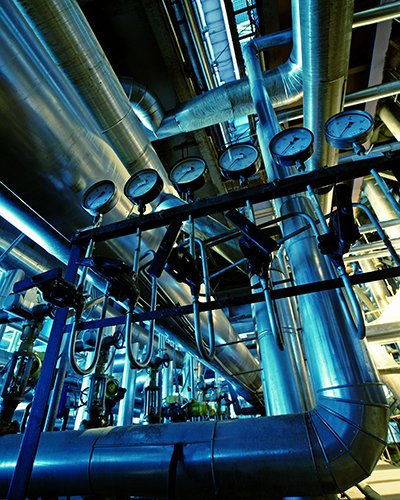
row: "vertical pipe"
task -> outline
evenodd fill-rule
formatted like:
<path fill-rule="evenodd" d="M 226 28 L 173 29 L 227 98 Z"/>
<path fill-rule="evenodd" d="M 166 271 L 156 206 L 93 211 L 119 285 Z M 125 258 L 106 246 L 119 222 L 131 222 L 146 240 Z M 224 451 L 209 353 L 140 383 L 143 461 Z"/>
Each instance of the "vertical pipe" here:
<path fill-rule="evenodd" d="M 57 310 L 43 362 L 39 379 L 37 384 L 30 414 L 25 432 L 22 440 L 16 465 L 10 484 L 7 498 L 11 500 L 24 500 L 29 482 L 43 426 L 46 409 L 51 389 L 51 385 L 56 366 L 66 319 L 69 307 L 57 308 Z M 73 245 L 65 275 L 67 281 L 74 282 L 78 268 L 77 261 L 81 253 L 81 248 Z"/>
<path fill-rule="evenodd" d="M 124 365 L 121 386 L 127 389 L 124 398 L 120 401 L 117 424 L 119 426 L 132 425 L 133 414 L 135 405 L 136 387 L 137 370 L 132 367 L 129 358 L 125 352 Z M 139 348 L 139 343 L 135 342 L 132 348 L 134 356 L 137 357 Z"/>

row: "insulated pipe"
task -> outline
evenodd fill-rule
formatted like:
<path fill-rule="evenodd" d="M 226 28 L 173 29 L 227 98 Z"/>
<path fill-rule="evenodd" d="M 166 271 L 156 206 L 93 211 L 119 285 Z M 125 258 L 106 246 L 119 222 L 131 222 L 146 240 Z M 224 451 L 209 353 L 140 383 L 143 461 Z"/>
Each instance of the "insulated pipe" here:
<path fill-rule="evenodd" d="M 224 497 L 257 498 L 266 494 L 274 496 L 312 496 L 344 491 L 370 474 L 385 445 L 387 409 L 380 387 L 374 383 L 326 389 L 319 393 L 317 407 L 309 413 L 252 419 L 143 426 L 136 426 L 43 434 L 28 491 L 28 495 L 96 495 L 167 496 L 172 494 L 177 498 L 200 498 Z M 21 435 L 0 436 L 0 495 L 4 496 L 15 462 L 15 457 Z"/>
<path fill-rule="evenodd" d="M 394 116 L 394 115 L 387 105 L 384 105 L 379 111 L 379 115 L 382 120 L 387 127 L 396 139 L 398 141 L 400 141 L 400 124 L 398 118 Z"/>
<path fill-rule="evenodd" d="M 355 13 L 353 17 L 353 27 L 355 28 L 381 22 L 395 18 L 400 16 L 400 1 L 393 1 L 368 10 L 366 11 Z"/>
<path fill-rule="evenodd" d="M 336 164 L 338 156 L 338 150 L 328 146 L 324 137 L 324 124 L 329 117 L 342 110 L 346 86 L 349 61 L 352 28 L 353 0 L 303 0 L 300 4 L 300 11 L 303 65 L 303 92 L 304 126 L 312 131 L 315 139 L 313 156 L 307 163 L 307 170 L 313 170 L 326 165 L 330 166 Z"/>
<path fill-rule="evenodd" d="M 18 0 L 19 5 L 26 11 L 26 16 L 34 29 L 49 48 L 62 71 L 67 75 L 100 125 L 102 132 L 110 142 L 130 173 L 149 167 L 156 169 L 164 180 L 165 191 L 173 191 L 164 167 L 150 143 L 140 122 L 136 116 L 123 88 L 93 33 L 76 0 Z"/>
<path fill-rule="evenodd" d="M 254 107 L 251 97 L 248 79 L 245 78 L 226 84 L 194 98 L 188 102 L 184 103 L 172 112 L 167 113 L 157 133 L 159 139 L 199 129 L 239 117 L 254 113 Z M 263 73 L 266 87 L 273 100 L 274 105 L 279 106 L 293 103 L 302 97 L 302 83 L 300 25 L 298 21 L 298 0 L 293 0 L 292 5 L 293 29 L 293 48 L 289 59 L 282 65 Z"/>
<path fill-rule="evenodd" d="M 344 108 L 369 102 L 399 94 L 400 92 L 400 81 L 396 80 L 390 82 L 377 85 L 349 94 L 345 95 Z M 288 110 L 282 110 L 276 112 L 280 123 L 299 119 L 303 117 L 303 107 L 299 106 Z M 383 106 L 381 113 L 385 113 L 384 108 Z M 385 117 L 381 116 L 381 117 L 384 122 Z"/>
<path fill-rule="evenodd" d="M 272 334 L 270 320 L 265 311 L 265 305 L 261 303 L 254 304 L 261 363 L 263 369 L 262 376 L 264 398 L 267 416 L 298 413 L 305 410 L 309 407 L 301 384 L 307 384 L 307 378 L 305 374 L 304 363 L 297 365 L 298 361 L 302 358 L 302 353 L 299 345 L 294 345 L 293 338 L 297 337 L 293 314 L 291 310 L 290 299 L 284 299 L 275 302 L 277 316 L 279 320 L 280 332 L 284 342 L 284 350 L 278 346 L 277 338 Z M 277 277 L 276 262 L 274 261 L 271 276 L 272 281 L 283 278 L 281 276 Z"/>
<path fill-rule="evenodd" d="M 242 79 L 235 82 L 229 83 L 195 98 L 181 105 L 175 110 L 167 113 L 157 133 L 157 138 L 164 138 L 184 132 L 188 132 L 216 124 L 234 118 L 254 113 L 254 107 L 251 100 L 247 79 Z M 303 93 L 302 80 L 302 69 L 300 49 L 300 21 L 292 12 L 293 21 L 293 37 L 294 41 L 293 50 L 288 62 L 278 68 L 264 72 L 265 84 L 271 97 L 274 107 L 283 106 L 294 102 L 300 99 Z M 377 8 L 357 13 L 353 17 L 353 28 L 369 24 L 380 22 L 400 15 L 400 2 L 394 2 Z M 290 42 L 292 38 L 290 32 L 281 32 L 254 39 L 257 48 L 274 46 Z M 278 112 L 278 116 L 282 122 L 303 117 L 302 108 L 295 111 L 290 110 Z M 298 1 L 292 3 L 292 8 L 298 9 Z M 310 15 L 306 22 L 308 23 L 314 10 L 310 10 Z M 364 99 L 364 97 L 355 97 L 359 93 L 355 93 L 354 99 Z M 333 22 L 331 32 L 335 33 L 335 27 Z M 368 99 L 374 100 L 370 94 Z M 333 66 L 337 63 L 332 61 Z M 283 80 L 284 85 L 280 86 Z"/>
<path fill-rule="evenodd" d="M 158 129 L 162 121 L 164 114 L 164 112 L 160 103 L 156 97 L 151 93 L 147 87 L 137 82 L 132 77 L 120 77 L 119 80 L 137 116 L 144 126 L 154 132 Z"/>
<path fill-rule="evenodd" d="M 64 264 L 68 261 L 70 250 L 70 243 L 65 237 L 37 213 L 33 210 L 4 184 L 0 181 L 0 216 L 28 237 L 51 255 L 61 260 Z"/>
<path fill-rule="evenodd" d="M 5 118 L 0 129 L 5 153 L 9 154 L 8 144 L 13 143 L 18 154 L 17 160 L 24 166 L 23 175 L 16 169 L 6 169 L 4 176 L 10 177 L 23 193 L 35 203 L 41 205 L 43 210 L 51 210 L 49 218 L 66 232 L 72 233 L 85 222 L 85 213 L 79 206 L 79 194 L 89 185 L 100 177 L 111 178 L 121 187 L 130 176 L 109 145 L 100 136 L 100 129 L 66 79 L 50 59 L 37 38 L 32 32 L 14 4 L 7 3 L 0 6 L 0 64 L 2 75 L 0 82 L 0 106 Z M 244 344 L 221 347 L 218 356 L 218 368 L 229 378 L 232 373 L 234 379 L 243 388 L 249 399 L 256 393 L 256 400 L 261 383 L 258 371 L 258 364 Z M 223 344 L 238 338 L 224 314 L 220 310 L 214 319 L 218 331 L 217 342 Z M 187 290 L 173 282 L 168 275 L 163 275 L 163 286 L 171 291 L 173 303 L 189 303 Z M 131 237 L 121 241 L 109 241 L 111 252 L 129 263 L 132 252 Z M 104 216 L 109 222 L 125 218 L 131 206 L 127 200 L 121 199 L 112 212 Z M 43 231 L 35 242 L 48 246 L 55 246 L 59 256 L 67 255 L 51 231 Z M 180 331 L 173 333 L 175 339 L 194 351 L 192 332 Z M 161 234 L 148 232 L 146 236 L 149 247 L 159 245 Z M 29 227 L 34 223 L 21 212 L 23 224 Z M 26 182 L 36 188 L 26 191 Z M 9 208 L 13 211 L 13 203 Z"/>

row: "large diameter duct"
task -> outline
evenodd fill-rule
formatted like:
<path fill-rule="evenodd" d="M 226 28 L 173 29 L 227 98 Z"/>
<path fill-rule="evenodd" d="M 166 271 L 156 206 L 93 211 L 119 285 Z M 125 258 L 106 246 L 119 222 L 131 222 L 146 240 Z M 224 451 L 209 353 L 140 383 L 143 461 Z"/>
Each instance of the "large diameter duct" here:
<path fill-rule="evenodd" d="M 254 419 L 125 427 L 43 434 L 41 440 L 28 491 L 28 495 L 119 495 L 168 497 L 173 493 L 175 498 L 249 498 L 316 495 L 343 492 L 370 474 L 385 446 L 387 409 L 380 387 L 373 383 L 328 388 L 319 391 L 317 408 L 307 413 Z M 0 438 L 0 495 L 4 496 L 14 468 L 21 436 L 9 435 Z"/>
<path fill-rule="evenodd" d="M 143 127 L 136 115 L 126 94 L 84 16 L 76 0 L 20 0 L 19 3 L 26 12 L 30 22 L 51 51 L 61 69 L 71 81 L 100 125 L 102 132 L 112 145 L 123 162 L 131 173 L 143 168 L 155 168 L 163 178 L 166 190 L 172 191 L 165 169 L 147 137 Z"/>
<path fill-rule="evenodd" d="M 338 150 L 329 147 L 324 138 L 324 124 L 329 117 L 342 110 L 347 80 L 352 29 L 353 0 L 302 0 L 300 4 L 301 33 L 303 61 L 303 92 L 304 126 L 313 132 L 315 140 L 314 153 L 308 164 L 308 169 L 312 170 L 327 165 L 337 164 Z"/>
<path fill-rule="evenodd" d="M 38 212 L 49 214 L 50 221 L 64 233 L 73 234 L 77 227 L 90 223 L 90 219 L 79 206 L 80 195 L 84 188 L 97 180 L 106 178 L 113 179 L 119 186 L 123 185 L 130 176 L 116 154 L 101 136 L 100 129 L 66 79 L 54 65 L 40 43 L 13 4 L 5 4 L 0 7 L 0 59 L 1 63 L 0 94 L 0 105 L 3 115 L 0 131 L 6 160 L 17 167 L 5 169 L 4 175 L 18 193 L 22 194 Z M 237 383 L 244 387 L 249 397 L 258 391 L 261 384 L 258 371 L 258 364 L 246 347 L 242 344 L 220 347 L 218 355 L 218 369 L 233 374 Z M 58 237 L 41 226 L 32 236 L 39 245 L 49 248 L 55 248 L 54 253 L 65 262 L 68 257 L 67 245 L 62 237 L 61 248 Z M 214 320 L 218 334 L 217 343 L 224 344 L 238 339 L 223 312 L 217 312 Z M 188 291 L 176 284 L 165 274 L 160 283 L 163 288 L 170 289 L 173 303 L 190 304 Z M 3 196 L 8 212 L 17 211 L 23 225 L 29 228 L 34 223 L 41 223 L 41 219 L 32 219 L 25 204 L 18 205 Z M 109 242 L 115 255 L 127 262 L 131 259 L 133 246 L 130 237 Z M 120 220 L 126 217 L 130 208 L 128 201 L 122 198 L 113 211 L 105 216 L 106 221 Z M 176 336 L 194 351 L 194 340 L 191 332 L 177 332 Z M 153 243 L 158 243 L 161 237 L 159 233 Z"/>

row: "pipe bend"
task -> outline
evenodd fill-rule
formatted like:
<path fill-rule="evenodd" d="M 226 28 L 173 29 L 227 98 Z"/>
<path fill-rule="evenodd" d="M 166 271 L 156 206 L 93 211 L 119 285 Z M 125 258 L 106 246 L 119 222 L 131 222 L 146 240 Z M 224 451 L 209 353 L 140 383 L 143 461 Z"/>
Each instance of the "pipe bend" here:
<path fill-rule="evenodd" d="M 319 393 L 317 406 L 308 413 L 306 420 L 310 444 L 321 490 L 324 494 L 342 492 L 370 475 L 376 464 L 386 444 L 388 413 L 388 407 L 382 396 L 380 384 L 372 384 L 342 386 L 325 389 Z"/>
<path fill-rule="evenodd" d="M 75 494 L 120 494 L 165 495 L 168 483 L 170 463 L 175 444 L 182 446 L 182 458 L 177 470 L 177 498 L 185 498 L 189 490 L 192 498 L 213 498 L 216 493 L 225 499 L 238 495 L 242 498 L 258 498 L 266 492 L 279 496 L 317 495 L 341 492 L 369 476 L 385 446 L 388 410 L 380 384 L 368 383 L 363 385 L 349 385 L 328 388 L 320 391 L 316 407 L 307 413 L 258 418 L 213 422 L 202 422 L 109 428 L 81 432 L 43 433 L 29 489 L 29 494 Z M 0 496 L 4 494 L 11 476 L 19 446 L 20 436 L 0 437 Z"/>

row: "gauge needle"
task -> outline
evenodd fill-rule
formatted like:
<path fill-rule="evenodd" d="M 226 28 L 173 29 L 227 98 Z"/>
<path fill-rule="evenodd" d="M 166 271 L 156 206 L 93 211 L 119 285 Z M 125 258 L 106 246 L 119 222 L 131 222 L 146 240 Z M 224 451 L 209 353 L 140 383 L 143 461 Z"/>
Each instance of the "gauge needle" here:
<path fill-rule="evenodd" d="M 339 135 L 340 136 L 342 136 L 345 131 L 352 125 L 354 124 L 354 122 L 350 120 L 348 122 L 342 131 Z"/>
<path fill-rule="evenodd" d="M 241 153 L 232 161 L 231 166 L 231 167 L 238 161 L 242 160 L 245 156 L 244 153 Z"/>
<path fill-rule="evenodd" d="M 191 167 L 187 169 L 179 178 L 176 182 L 178 182 L 178 183 L 182 181 L 186 175 L 194 170 L 194 167 Z"/>
<path fill-rule="evenodd" d="M 103 190 L 102 192 L 97 195 L 93 201 L 94 202 L 98 200 L 105 194 L 106 194 L 106 191 Z"/>
<path fill-rule="evenodd" d="M 284 154 L 298 139 L 297 137 L 294 137 L 284 149 L 284 150 L 280 152 L 280 154 Z"/>

